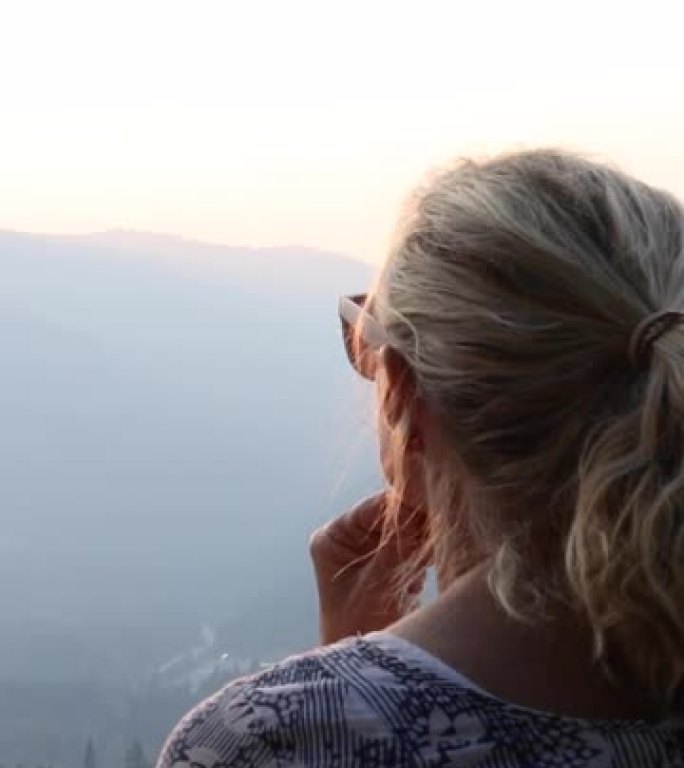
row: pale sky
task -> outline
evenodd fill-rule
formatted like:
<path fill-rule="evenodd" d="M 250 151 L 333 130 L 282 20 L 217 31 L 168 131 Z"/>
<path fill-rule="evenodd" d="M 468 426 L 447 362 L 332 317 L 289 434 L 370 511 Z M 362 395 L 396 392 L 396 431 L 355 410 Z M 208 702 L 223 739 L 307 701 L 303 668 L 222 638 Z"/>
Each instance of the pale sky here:
<path fill-rule="evenodd" d="M 80 233 L 119 227 L 176 234 L 233 245 L 306 245 L 338 250 L 363 259 L 381 259 L 401 200 L 425 170 L 454 156 L 549 143 L 596 153 L 684 197 L 684 62 L 680 3 L 601 0 L 568 2 L 423 0 L 186 0 L 0 0 L 0 228 L 36 232 Z"/>

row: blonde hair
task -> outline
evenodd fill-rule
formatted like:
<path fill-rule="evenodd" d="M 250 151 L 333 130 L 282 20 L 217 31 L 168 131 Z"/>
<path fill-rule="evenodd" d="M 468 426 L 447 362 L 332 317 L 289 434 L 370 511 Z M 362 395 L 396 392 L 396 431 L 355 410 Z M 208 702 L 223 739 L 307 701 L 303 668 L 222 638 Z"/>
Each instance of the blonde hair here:
<path fill-rule="evenodd" d="M 568 153 L 550 150 L 515 153 L 483 162 L 463 161 L 436 174 L 412 198 L 372 301 L 393 347 L 405 357 L 414 373 L 418 392 L 439 413 L 450 456 L 438 466 L 427 464 L 430 509 L 435 513 L 431 547 L 445 583 L 481 559 L 488 559 L 491 589 L 511 614 L 532 620 L 554 600 L 562 600 L 581 613 L 593 630 L 596 653 L 661 708 L 671 712 L 684 706 L 684 326 L 678 325 L 655 341 L 648 365 L 638 370 L 629 364 L 628 349 L 632 331 L 648 314 L 665 309 L 684 309 L 684 211 L 675 198 L 608 167 Z M 400 466 L 406 441 L 401 442 L 395 462 Z"/>

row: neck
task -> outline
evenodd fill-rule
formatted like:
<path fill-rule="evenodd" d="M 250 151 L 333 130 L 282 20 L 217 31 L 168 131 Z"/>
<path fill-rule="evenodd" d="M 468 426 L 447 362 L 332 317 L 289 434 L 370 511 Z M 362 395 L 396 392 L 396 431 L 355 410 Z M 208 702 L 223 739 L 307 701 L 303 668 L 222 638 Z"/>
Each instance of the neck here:
<path fill-rule="evenodd" d="M 511 617 L 492 594 L 487 583 L 488 566 L 480 565 L 459 578 L 435 600 L 391 627 L 389 631 L 415 644 L 454 668 L 485 690 L 503 699 L 533 708 L 571 716 L 601 718 L 627 718 L 644 716 L 625 694 L 614 689 L 598 671 L 593 659 L 591 630 L 565 609 L 550 610 L 546 619 L 535 624 L 524 623 Z"/>

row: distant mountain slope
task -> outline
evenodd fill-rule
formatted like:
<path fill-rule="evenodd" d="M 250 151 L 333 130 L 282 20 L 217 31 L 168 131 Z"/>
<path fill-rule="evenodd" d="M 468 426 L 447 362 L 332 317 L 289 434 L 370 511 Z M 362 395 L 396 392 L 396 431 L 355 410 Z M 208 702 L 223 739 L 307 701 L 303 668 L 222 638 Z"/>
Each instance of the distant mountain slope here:
<path fill-rule="evenodd" d="M 118 232 L 79 237 L 52 237 L 0 232 L 0 506 L 0 677 L 134 676 L 184 649 L 204 623 L 216 629 L 227 650 L 250 657 L 275 654 L 311 643 L 315 632 L 314 595 L 305 545 L 312 528 L 376 482 L 377 472 L 371 446 L 370 388 L 355 384 L 340 343 L 335 301 L 340 293 L 364 290 L 373 276 L 368 266 L 337 255 L 296 248 L 246 249 L 207 245 L 171 237 Z"/>

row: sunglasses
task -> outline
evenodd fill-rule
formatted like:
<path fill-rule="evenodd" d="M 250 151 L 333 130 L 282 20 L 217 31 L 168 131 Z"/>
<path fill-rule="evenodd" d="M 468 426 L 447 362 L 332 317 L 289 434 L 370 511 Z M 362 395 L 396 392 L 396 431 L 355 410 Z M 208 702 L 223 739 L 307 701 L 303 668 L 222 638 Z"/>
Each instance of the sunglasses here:
<path fill-rule="evenodd" d="M 373 316 L 369 310 L 367 293 L 353 296 L 345 296 L 339 299 L 339 315 L 341 320 L 344 343 L 348 358 L 355 371 L 364 378 L 371 381 L 375 379 L 378 359 L 378 352 L 387 342 L 387 336 L 384 328 Z"/>

